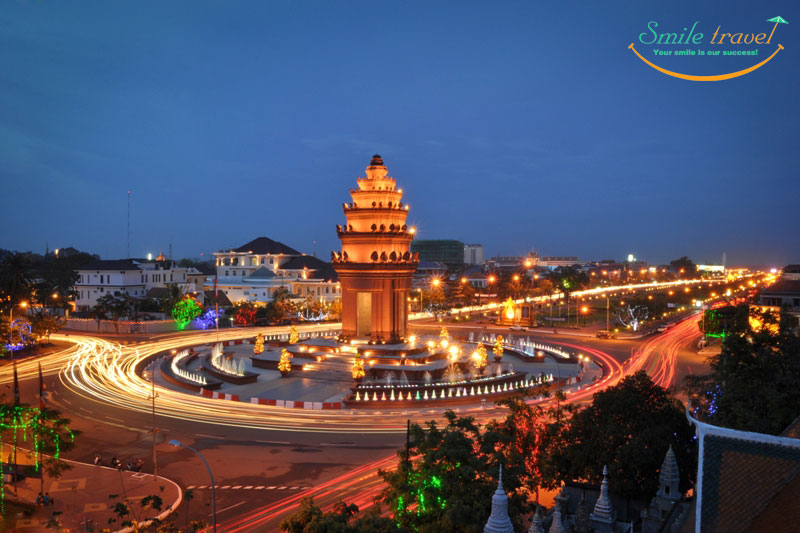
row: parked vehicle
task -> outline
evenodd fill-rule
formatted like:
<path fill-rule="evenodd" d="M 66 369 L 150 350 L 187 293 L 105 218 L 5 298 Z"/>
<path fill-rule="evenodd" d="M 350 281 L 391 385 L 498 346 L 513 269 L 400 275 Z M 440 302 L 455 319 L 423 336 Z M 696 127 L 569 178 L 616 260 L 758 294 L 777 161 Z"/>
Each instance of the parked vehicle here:
<path fill-rule="evenodd" d="M 597 338 L 602 339 L 616 339 L 617 335 L 614 333 L 610 331 L 606 330 L 599 330 L 596 335 Z"/>

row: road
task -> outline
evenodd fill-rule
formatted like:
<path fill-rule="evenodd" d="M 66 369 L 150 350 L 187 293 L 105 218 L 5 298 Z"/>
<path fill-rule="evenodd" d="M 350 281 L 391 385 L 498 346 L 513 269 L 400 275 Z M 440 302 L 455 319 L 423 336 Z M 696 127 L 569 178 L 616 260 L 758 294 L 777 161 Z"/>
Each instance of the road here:
<path fill-rule="evenodd" d="M 280 521 L 308 494 L 324 507 L 330 507 L 340 498 L 366 508 L 382 487 L 376 471 L 396 465 L 395 451 L 403 445 L 406 418 L 419 422 L 437 417 L 438 410 L 330 411 L 289 410 L 209 399 L 157 387 L 156 410 L 158 472 L 195 491 L 189 510 L 192 518 L 210 521 L 210 494 L 208 477 L 199 459 L 188 450 L 170 447 L 167 443 L 172 438 L 199 449 L 209 462 L 216 478 L 218 519 L 226 531 L 276 531 Z M 87 335 L 53 336 L 75 344 L 40 359 L 50 395 L 49 402 L 72 418 L 71 428 L 83 431 L 72 458 L 89 462 L 97 453 L 106 459 L 115 454 L 124 461 L 140 457 L 147 460 L 145 469 L 152 473 L 153 423 L 150 382 L 132 372 L 136 362 L 152 354 L 186 345 L 216 341 L 215 332 L 157 336 L 153 341 L 129 347 Z M 589 402 L 593 393 L 642 368 L 664 386 L 678 382 L 681 362 L 697 355 L 686 349 L 697 336 L 693 318 L 656 337 L 642 340 L 601 340 L 570 335 L 529 335 L 544 342 L 557 343 L 588 355 L 605 369 L 604 379 L 570 395 L 568 401 Z M 24 398 L 31 404 L 36 393 L 37 361 L 30 359 L 17 364 Z M 503 409 L 474 407 L 459 409 L 483 421 L 503 415 Z M 220 340 L 254 335 L 255 331 L 227 330 L 220 332 Z M 0 380 L 8 386 L 11 382 L 11 367 L 0 367 Z"/>

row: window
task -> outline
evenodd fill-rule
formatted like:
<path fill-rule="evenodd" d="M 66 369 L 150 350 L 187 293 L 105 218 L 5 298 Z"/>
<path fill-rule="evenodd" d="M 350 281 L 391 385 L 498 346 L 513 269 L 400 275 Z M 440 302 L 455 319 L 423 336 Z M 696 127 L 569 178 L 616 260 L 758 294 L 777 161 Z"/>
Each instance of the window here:
<path fill-rule="evenodd" d="M 229 272 L 227 269 L 225 272 L 225 276 L 229 276 Z"/>
<path fill-rule="evenodd" d="M 100 283 L 102 284 L 104 281 L 104 276 L 102 275 L 100 275 Z"/>
<path fill-rule="evenodd" d="M 263 256 L 260 260 L 260 264 L 263 265 L 265 264 L 265 259 Z"/>

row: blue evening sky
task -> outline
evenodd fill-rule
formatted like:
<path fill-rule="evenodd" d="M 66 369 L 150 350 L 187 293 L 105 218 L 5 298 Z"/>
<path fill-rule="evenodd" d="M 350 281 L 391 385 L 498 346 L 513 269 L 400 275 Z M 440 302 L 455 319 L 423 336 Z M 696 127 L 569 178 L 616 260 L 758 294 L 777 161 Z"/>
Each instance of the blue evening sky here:
<path fill-rule="evenodd" d="M 466 1 L 70 2 L 11 0 L 0 7 L 0 248 L 27 250 L 72 246 L 116 259 L 126 254 L 126 190 L 132 190 L 131 255 L 173 251 L 174 258 L 197 256 L 266 235 L 310 254 L 315 239 L 320 258 L 338 246 L 334 224 L 343 222 L 342 205 L 373 153 L 379 152 L 406 195 L 420 238 L 452 238 L 484 245 L 488 255 L 518 255 L 534 248 L 543 255 L 576 255 L 586 259 L 623 258 L 629 251 L 656 264 L 687 254 L 698 262 L 719 260 L 726 251 L 729 264 L 781 264 L 800 261 L 798 164 L 800 17 L 797 1 L 648 1 L 470 2 Z M 790 22 L 778 28 L 771 44 L 760 46 L 758 58 L 649 58 L 666 68 L 700 75 L 738 71 L 766 58 L 780 42 L 786 48 L 760 70 L 729 81 L 697 83 L 666 76 L 646 66 L 627 47 L 655 19 L 666 32 L 699 22 L 707 41 L 718 24 L 733 32 L 770 32 L 776 14 Z"/>

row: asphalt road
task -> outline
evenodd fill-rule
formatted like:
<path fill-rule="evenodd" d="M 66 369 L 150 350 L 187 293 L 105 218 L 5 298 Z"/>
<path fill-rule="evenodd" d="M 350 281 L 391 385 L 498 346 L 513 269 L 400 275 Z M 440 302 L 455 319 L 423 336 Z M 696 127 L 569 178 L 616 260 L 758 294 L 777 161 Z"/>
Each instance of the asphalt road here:
<path fill-rule="evenodd" d="M 334 433 L 304 432 L 301 427 L 290 430 L 244 427 L 158 414 L 159 402 L 156 398 L 156 448 L 160 474 L 174 480 L 184 487 L 194 487 L 194 498 L 188 505 L 190 518 L 210 521 L 210 481 L 202 462 L 189 450 L 168 446 L 168 440 L 176 439 L 201 451 L 210 464 L 217 487 L 217 520 L 229 531 L 275 531 L 280 519 L 296 506 L 303 495 L 312 495 L 324 506 L 330 506 L 340 497 L 365 507 L 370 504 L 370 497 L 380 491 L 381 483 L 375 473 L 378 468 L 391 468 L 396 462 L 394 454 L 404 443 L 403 431 L 388 433 L 360 432 L 357 426 Z M 43 358 L 50 405 L 59 409 L 71 419 L 71 427 L 83 432 L 69 458 L 90 463 L 97 454 L 107 463 L 114 455 L 124 462 L 141 457 L 145 462 L 144 471 L 153 472 L 152 413 L 98 400 L 65 386 L 56 373 L 69 355 L 59 352 Z M 679 381 L 682 368 L 699 369 L 697 352 L 691 349 L 693 332 L 685 327 L 658 336 L 640 340 L 604 340 L 567 334 L 512 332 L 514 336 L 527 336 L 540 341 L 566 344 L 604 352 L 621 364 L 637 355 L 651 375 L 666 365 L 678 370 L 671 372 L 671 385 Z M 22 400 L 34 404 L 38 385 L 34 365 L 23 361 L 20 366 Z M 303 424 L 325 423 L 325 412 L 304 415 Z M 0 379 L 5 387 L 10 387 L 10 369 L 5 366 L 0 369 Z M 436 417 L 433 411 L 409 415 L 420 421 Z M 484 332 L 508 334 L 508 328 L 486 328 Z M 181 522 L 185 518 L 185 503 L 176 515 Z M 159 335 L 158 340 L 172 340 L 175 335 Z M 414 329 L 426 329 L 424 324 L 415 324 Z M 441 329 L 441 324 L 429 324 L 430 328 Z M 294 417 L 294 413 L 281 413 L 282 417 Z M 181 339 L 191 338 L 191 334 L 183 333 Z M 451 327 L 452 334 L 463 330 Z"/>

